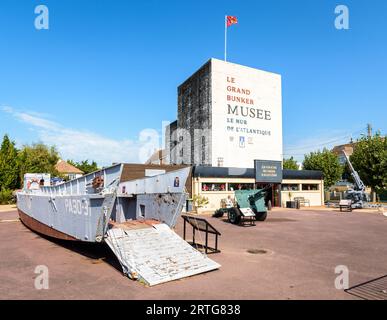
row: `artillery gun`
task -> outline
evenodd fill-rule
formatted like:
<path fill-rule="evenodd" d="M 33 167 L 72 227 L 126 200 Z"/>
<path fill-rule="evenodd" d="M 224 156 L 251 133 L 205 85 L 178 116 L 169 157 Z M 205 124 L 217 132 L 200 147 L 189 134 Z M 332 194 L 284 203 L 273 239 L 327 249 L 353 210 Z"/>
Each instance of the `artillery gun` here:
<path fill-rule="evenodd" d="M 365 191 L 366 188 L 360 177 L 350 161 L 349 156 L 343 151 L 345 157 L 349 167 L 351 171 L 351 175 L 354 180 L 354 188 L 347 191 L 345 199 L 341 200 L 339 204 L 340 211 L 344 208 L 348 209 L 348 210 L 352 211 L 352 209 L 364 208 L 366 203 L 369 202 L 369 198 Z"/>
<path fill-rule="evenodd" d="M 235 190 L 235 201 L 228 199 L 224 199 L 224 207 L 219 209 L 214 213 L 214 217 L 222 217 L 226 212 L 229 222 L 233 224 L 243 224 L 248 221 L 252 225 L 254 225 L 254 221 L 262 221 L 266 220 L 268 210 L 271 210 L 271 200 L 265 201 L 267 192 L 272 186 L 271 184 L 262 189 L 244 190 Z"/>

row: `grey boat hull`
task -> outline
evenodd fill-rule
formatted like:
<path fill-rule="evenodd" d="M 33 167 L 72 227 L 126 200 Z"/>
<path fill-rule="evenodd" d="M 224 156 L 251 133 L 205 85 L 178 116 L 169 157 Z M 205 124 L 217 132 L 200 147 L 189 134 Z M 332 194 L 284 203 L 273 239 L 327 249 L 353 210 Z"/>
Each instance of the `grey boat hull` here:
<path fill-rule="evenodd" d="M 54 238 L 64 240 L 79 241 L 79 240 L 55 229 L 51 228 L 37 220 L 31 217 L 22 211 L 23 210 L 18 209 L 18 211 L 19 217 L 23 224 L 29 228 L 30 229 L 40 234 Z"/>
<path fill-rule="evenodd" d="M 85 241 L 90 242 L 102 242 L 109 227 L 109 221 L 120 223 L 130 220 L 143 220 L 152 219 L 165 223 L 171 227 L 175 225 L 184 205 L 186 198 L 184 187 L 190 169 L 186 168 L 170 172 L 162 175 L 129 181 L 120 181 L 123 163 L 68 182 L 54 187 L 43 187 L 39 190 L 24 190 L 17 194 L 17 204 L 20 218 L 26 226 L 40 233 L 60 239 Z M 97 177 L 104 177 L 104 186 L 96 189 L 91 186 L 92 182 Z M 174 179 L 179 178 L 179 186 L 174 186 Z"/>

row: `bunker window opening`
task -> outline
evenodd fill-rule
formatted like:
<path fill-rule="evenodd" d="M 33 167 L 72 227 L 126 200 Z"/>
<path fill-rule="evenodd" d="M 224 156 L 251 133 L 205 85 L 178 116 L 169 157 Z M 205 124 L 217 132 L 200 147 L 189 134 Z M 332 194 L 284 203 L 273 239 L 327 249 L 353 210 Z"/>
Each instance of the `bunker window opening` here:
<path fill-rule="evenodd" d="M 145 218 L 145 205 L 140 205 L 140 212 L 139 213 L 140 217 Z"/>

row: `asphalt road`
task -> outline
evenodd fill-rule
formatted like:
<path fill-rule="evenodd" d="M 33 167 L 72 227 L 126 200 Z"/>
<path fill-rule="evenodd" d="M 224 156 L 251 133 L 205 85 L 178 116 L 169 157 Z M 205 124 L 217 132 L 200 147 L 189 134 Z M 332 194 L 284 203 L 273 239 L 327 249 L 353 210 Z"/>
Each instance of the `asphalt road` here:
<path fill-rule="evenodd" d="M 222 299 L 358 299 L 352 295 L 335 288 L 335 266 L 344 265 L 349 268 L 349 285 L 353 286 L 387 274 L 387 218 L 382 215 L 361 212 L 343 213 L 325 211 L 277 209 L 269 214 L 269 218 L 253 227 L 241 227 L 229 224 L 221 219 L 206 217 L 222 233 L 219 244 L 222 252 L 209 256 L 223 266 L 219 270 L 172 282 L 153 287 L 146 287 L 123 276 L 119 263 L 106 246 L 56 241 L 41 237 L 27 228 L 18 220 L 16 211 L 0 212 L 0 299 Z M 49 271 L 49 289 L 36 290 L 34 284 L 36 275 L 34 271 L 38 265 L 47 266 Z M 182 218 L 175 230 L 182 235 Z"/>

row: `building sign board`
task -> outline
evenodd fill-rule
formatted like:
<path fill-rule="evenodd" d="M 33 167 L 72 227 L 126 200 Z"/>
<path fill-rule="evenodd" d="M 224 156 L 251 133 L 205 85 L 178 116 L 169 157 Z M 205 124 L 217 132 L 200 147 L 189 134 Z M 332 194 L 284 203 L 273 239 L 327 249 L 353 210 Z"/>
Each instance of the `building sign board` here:
<path fill-rule="evenodd" d="M 272 183 L 281 183 L 282 181 L 282 162 L 280 161 L 257 160 L 256 160 L 254 162 L 256 183 L 257 182 Z"/>
<path fill-rule="evenodd" d="M 38 190 L 40 187 L 45 186 L 50 186 L 51 184 L 51 176 L 50 174 L 42 173 L 28 173 L 24 174 L 24 186 L 23 184 L 24 189 L 33 190 Z"/>
<path fill-rule="evenodd" d="M 224 159 L 223 166 L 228 167 L 252 167 L 254 159 L 282 161 L 282 112 L 281 75 L 215 59 L 211 59 L 212 121 L 212 152 L 211 157 L 213 166 L 218 166 L 217 160 L 220 158 Z"/>

